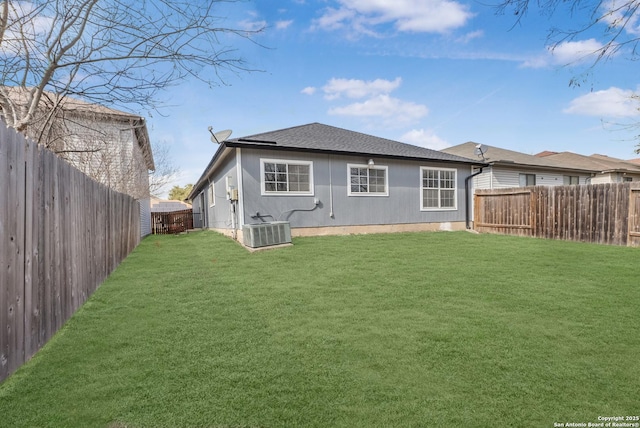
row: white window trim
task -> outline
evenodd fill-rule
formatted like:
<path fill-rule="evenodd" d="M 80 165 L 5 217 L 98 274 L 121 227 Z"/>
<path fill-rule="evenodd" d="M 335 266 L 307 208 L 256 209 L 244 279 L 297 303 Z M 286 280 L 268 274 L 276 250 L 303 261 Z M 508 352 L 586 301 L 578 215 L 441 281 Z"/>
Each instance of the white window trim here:
<path fill-rule="evenodd" d="M 388 166 L 378 165 L 370 166 L 366 164 L 347 164 L 347 186 L 348 196 L 363 197 L 389 197 L 388 172 Z M 361 168 L 383 170 L 385 171 L 385 193 L 371 192 L 351 192 L 351 175 L 350 168 Z"/>
<path fill-rule="evenodd" d="M 215 191 L 214 182 L 212 182 L 208 187 L 208 195 L 207 195 L 209 198 L 209 207 L 214 207 L 215 205 Z"/>
<path fill-rule="evenodd" d="M 421 211 L 457 211 L 458 194 L 457 181 L 458 177 L 458 170 L 454 168 L 430 167 L 422 167 L 421 165 L 420 169 L 419 202 Z M 433 208 L 429 207 L 424 207 L 424 203 L 423 196 L 425 187 L 423 187 L 423 170 L 448 171 L 453 171 L 455 175 L 454 176 L 455 185 L 453 189 L 454 191 L 454 207 L 437 207 Z M 440 195 L 439 196 L 439 205 L 441 200 Z M 441 190 L 440 187 L 437 189 Z"/>
<path fill-rule="evenodd" d="M 519 181 L 519 187 L 527 187 L 534 186 L 538 184 L 538 178 L 537 174 L 533 173 L 519 173 L 518 177 Z M 529 176 L 533 176 L 535 184 L 531 185 L 527 185 L 526 183 L 527 179 Z M 524 176 L 525 185 L 522 185 L 522 180 Z"/>
<path fill-rule="evenodd" d="M 313 166 L 313 162 L 311 161 L 296 160 L 276 159 L 272 159 L 260 158 L 260 174 L 261 196 L 314 196 Z M 264 167 L 265 163 L 282 163 L 290 165 L 309 165 L 309 191 L 307 192 L 276 191 L 268 192 L 265 188 L 265 169 Z"/>

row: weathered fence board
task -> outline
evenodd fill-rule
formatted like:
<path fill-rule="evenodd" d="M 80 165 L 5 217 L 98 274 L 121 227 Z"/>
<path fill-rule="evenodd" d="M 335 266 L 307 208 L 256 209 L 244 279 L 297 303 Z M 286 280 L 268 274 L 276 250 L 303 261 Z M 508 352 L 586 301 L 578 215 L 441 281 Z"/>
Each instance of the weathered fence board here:
<path fill-rule="evenodd" d="M 193 228 L 193 213 L 192 209 L 168 212 L 152 212 L 151 214 L 152 234 L 174 234 L 183 232 Z"/>
<path fill-rule="evenodd" d="M 0 122 L 0 184 L 2 188 L 0 206 L 0 381 L 6 378 L 45 344 L 66 321 L 86 300 L 140 241 L 139 205 L 132 197 L 116 192 L 92 180 L 47 150 L 28 140 Z"/>
<path fill-rule="evenodd" d="M 628 235 L 629 233 L 628 241 L 629 241 L 628 245 L 636 246 L 640 246 L 640 188 L 631 188 L 631 197 L 629 210 L 628 225 Z"/>
<path fill-rule="evenodd" d="M 616 245 L 640 245 L 640 186 L 636 183 L 611 183 L 607 184 L 573 186 L 535 186 L 524 188 L 491 190 L 477 189 L 474 198 L 474 228 L 479 232 L 508 234 Z"/>

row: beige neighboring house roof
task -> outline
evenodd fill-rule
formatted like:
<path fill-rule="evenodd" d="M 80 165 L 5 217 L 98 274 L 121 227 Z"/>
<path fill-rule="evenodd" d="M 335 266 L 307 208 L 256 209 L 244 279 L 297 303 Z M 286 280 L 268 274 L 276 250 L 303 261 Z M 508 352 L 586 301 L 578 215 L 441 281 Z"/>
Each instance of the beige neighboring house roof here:
<path fill-rule="evenodd" d="M 539 169 L 541 168 L 554 170 L 590 172 L 592 171 L 575 165 L 569 165 L 548 157 L 543 157 L 500 148 L 483 144 L 482 146 L 486 149 L 483 160 L 491 165 L 510 166 L 515 166 L 526 169 Z M 478 160 L 482 161 L 482 157 L 476 156 L 476 148 L 479 143 L 472 142 L 468 142 L 441 150 L 446 153 Z"/>
<path fill-rule="evenodd" d="M 640 165 L 640 158 L 634 158 L 636 159 L 631 159 L 627 161 L 629 162 Z"/>
<path fill-rule="evenodd" d="M 59 98 L 60 107 L 66 114 L 70 114 L 79 117 L 89 117 L 97 115 L 111 120 L 126 123 L 134 132 L 137 140 L 142 152 L 146 165 L 149 170 L 155 170 L 155 166 L 146 122 L 144 117 L 134 114 L 113 109 L 97 104 L 90 103 L 82 100 L 70 97 L 63 97 L 48 91 L 44 91 L 41 102 L 46 108 L 54 105 Z M 27 97 L 28 89 L 4 86 L 0 88 L 0 96 L 7 97 L 11 99 L 16 105 L 25 105 L 27 101 Z M 2 109 L 2 103 L 0 103 L 0 112 Z"/>
<path fill-rule="evenodd" d="M 186 202 L 177 200 L 169 200 L 152 197 L 150 201 L 151 205 L 151 212 L 167 212 L 180 211 L 185 210 L 192 209 L 192 205 Z"/>
<path fill-rule="evenodd" d="M 129 119 L 140 119 L 142 118 L 138 115 L 109 108 L 99 104 L 91 103 L 75 98 L 67 96 L 61 96 L 49 91 L 43 91 L 41 102 L 47 106 L 52 106 L 58 101 L 65 111 L 70 112 L 82 113 L 103 114 L 112 117 L 119 117 Z M 25 105 L 29 97 L 30 88 L 25 88 L 5 86 L 0 87 L 0 94 L 9 98 L 17 105 Z"/>
<path fill-rule="evenodd" d="M 570 152 L 564 152 L 548 154 L 550 152 L 541 152 L 545 154 L 543 159 L 548 159 L 556 161 L 575 168 L 586 169 L 598 173 L 622 172 L 627 173 L 640 174 L 640 165 L 621 159 L 610 157 L 605 155 L 595 154 L 588 156 L 578 154 Z"/>

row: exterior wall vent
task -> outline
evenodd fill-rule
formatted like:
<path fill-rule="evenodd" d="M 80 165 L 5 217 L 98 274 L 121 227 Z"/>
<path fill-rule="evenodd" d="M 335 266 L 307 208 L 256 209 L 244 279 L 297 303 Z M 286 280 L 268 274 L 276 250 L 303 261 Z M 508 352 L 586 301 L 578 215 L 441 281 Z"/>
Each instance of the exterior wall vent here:
<path fill-rule="evenodd" d="M 268 222 L 270 223 L 249 224 L 243 226 L 243 237 L 244 245 L 251 248 L 256 248 L 291 243 L 291 232 L 289 222 Z"/>

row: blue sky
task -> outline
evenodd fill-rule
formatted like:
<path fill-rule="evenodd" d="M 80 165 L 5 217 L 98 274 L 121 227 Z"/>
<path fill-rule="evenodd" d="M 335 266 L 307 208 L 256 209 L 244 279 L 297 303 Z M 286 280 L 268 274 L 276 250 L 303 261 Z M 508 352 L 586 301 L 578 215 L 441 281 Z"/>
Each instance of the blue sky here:
<path fill-rule="evenodd" d="M 638 62 L 629 61 L 623 52 L 597 65 L 578 87 L 568 85 L 571 79 L 586 71 L 593 60 L 587 54 L 605 43 L 600 27 L 550 51 L 547 36 L 551 24 L 573 28 L 588 16 L 555 14 L 552 21 L 532 10 L 519 24 L 512 15 L 498 15 L 487 3 L 462 0 L 258 0 L 233 4 L 221 2 L 217 14 L 226 17 L 225 26 L 250 29 L 266 26 L 266 31 L 255 39 L 266 48 L 239 40 L 229 40 L 252 67 L 263 71 L 223 75 L 227 85 L 210 88 L 194 79 L 163 93 L 167 106 L 147 120 L 151 139 L 168 145 L 173 159 L 182 172 L 173 184 L 195 183 L 216 150 L 207 128 L 232 129 L 234 138 L 314 122 L 318 122 L 430 148 L 439 149 L 471 141 L 532 154 L 545 150 L 573 152 L 588 155 L 596 153 L 627 159 L 634 158 L 636 130 L 624 125 L 640 121 L 637 102 L 629 97 L 638 89 Z"/>

